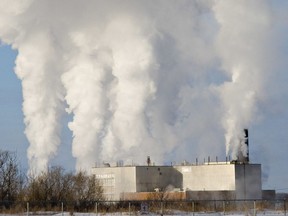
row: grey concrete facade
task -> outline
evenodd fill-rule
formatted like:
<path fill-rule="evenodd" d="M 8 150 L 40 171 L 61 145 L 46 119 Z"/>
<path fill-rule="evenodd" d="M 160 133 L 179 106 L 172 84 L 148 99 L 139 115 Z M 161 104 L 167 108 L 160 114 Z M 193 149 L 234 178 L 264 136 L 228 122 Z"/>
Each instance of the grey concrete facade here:
<path fill-rule="evenodd" d="M 125 166 L 123 167 L 98 167 L 92 169 L 92 174 L 94 174 L 97 180 L 99 180 L 103 188 L 105 197 L 109 200 L 118 200 L 123 197 L 122 193 L 127 192 L 153 192 L 157 187 L 160 191 L 170 185 L 177 185 L 179 188 L 182 179 L 181 174 L 170 166 Z"/>
<path fill-rule="evenodd" d="M 123 192 L 136 192 L 136 167 L 105 167 L 101 168 L 93 168 L 92 170 L 92 174 L 94 174 L 96 178 L 100 183 L 103 188 L 105 198 L 109 200 L 119 200 L 120 198 L 120 194 Z"/>
<path fill-rule="evenodd" d="M 185 191 L 190 192 L 191 198 L 195 199 L 197 198 L 196 194 L 212 194 L 210 193 L 220 194 L 218 199 L 221 199 L 221 194 L 233 194 L 232 199 L 261 199 L 262 195 L 261 170 L 261 164 L 242 164 L 220 163 L 215 163 L 213 164 L 178 166 L 149 166 L 97 167 L 92 169 L 92 172 L 100 182 L 103 187 L 105 197 L 110 200 L 116 200 L 125 199 L 125 193 L 148 192 L 154 192 L 158 189 L 162 191 L 173 188 L 179 191 Z M 187 198 L 189 198 L 189 193 L 187 193 Z"/>
<path fill-rule="evenodd" d="M 190 191 L 204 191 L 227 190 L 235 190 L 235 166 L 230 164 L 223 164 L 219 165 L 209 165 L 187 166 L 175 166 L 175 169 L 182 173 L 183 177 L 183 190 Z"/>
<path fill-rule="evenodd" d="M 235 167 L 235 181 L 236 185 L 235 189 L 236 193 L 236 198 L 239 199 L 261 199 L 262 197 L 262 191 L 261 170 L 261 165 L 259 164 L 246 164 L 240 165 L 236 164 Z"/>
<path fill-rule="evenodd" d="M 182 179 L 182 177 L 181 173 L 174 169 L 170 166 L 136 166 L 136 191 L 134 192 L 152 192 L 158 189 L 161 190 L 165 190 L 169 185 L 180 188 Z"/>
<path fill-rule="evenodd" d="M 183 190 L 188 191 L 235 191 L 235 199 L 261 199 L 262 195 L 261 164 L 241 164 L 219 163 L 213 163 L 215 164 L 210 164 L 194 166 L 175 166 L 175 168 L 181 172 L 183 176 Z"/>

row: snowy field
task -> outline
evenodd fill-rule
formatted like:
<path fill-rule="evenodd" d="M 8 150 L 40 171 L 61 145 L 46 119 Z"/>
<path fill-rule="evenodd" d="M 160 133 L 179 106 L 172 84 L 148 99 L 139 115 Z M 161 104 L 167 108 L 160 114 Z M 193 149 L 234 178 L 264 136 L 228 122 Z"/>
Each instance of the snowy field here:
<path fill-rule="evenodd" d="M 221 212 L 209 213 L 204 213 L 199 212 L 195 213 L 191 212 L 176 212 L 167 214 L 163 214 L 163 215 L 176 216 L 182 216 L 180 215 L 187 216 L 238 216 L 255 216 L 253 215 L 262 216 L 286 216 L 285 212 L 281 211 L 261 211 L 257 212 L 252 211 L 242 212 L 238 212 L 230 213 L 232 212 L 226 213 Z M 51 216 L 49 215 L 58 216 L 105 216 L 103 215 L 110 216 L 114 216 L 121 215 L 125 216 L 132 215 L 149 215 L 153 216 L 160 215 L 162 214 L 151 213 L 145 214 L 138 213 L 132 212 L 134 213 L 129 214 L 129 212 L 125 212 L 107 213 L 106 214 L 102 213 L 97 213 L 99 214 L 93 213 L 73 213 L 67 212 L 60 213 L 44 212 L 43 213 L 39 212 L 37 213 L 33 213 L 27 214 L 28 213 L 18 214 L 0 214 L 0 216 L 14 216 L 18 215 L 43 216 Z"/>

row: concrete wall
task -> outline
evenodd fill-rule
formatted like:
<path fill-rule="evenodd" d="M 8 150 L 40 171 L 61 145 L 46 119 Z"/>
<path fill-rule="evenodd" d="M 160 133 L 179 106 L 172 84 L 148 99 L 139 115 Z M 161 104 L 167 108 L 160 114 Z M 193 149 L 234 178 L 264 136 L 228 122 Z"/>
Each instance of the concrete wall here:
<path fill-rule="evenodd" d="M 224 191 L 235 190 L 235 166 L 230 164 L 219 164 L 215 165 L 208 165 L 186 166 L 175 166 L 176 169 L 183 174 L 183 190 L 192 191 Z"/>
<path fill-rule="evenodd" d="M 136 191 L 139 192 L 154 192 L 156 188 L 160 189 L 160 191 L 168 191 L 174 188 L 181 188 L 182 184 L 182 176 L 180 172 L 175 169 L 171 166 L 140 166 L 136 167 L 136 187 L 137 187 Z"/>
<path fill-rule="evenodd" d="M 262 192 L 261 171 L 261 165 L 259 164 L 236 164 L 235 167 L 236 190 L 236 199 L 261 199 L 262 197 Z"/>
<path fill-rule="evenodd" d="M 186 195 L 187 199 L 192 200 L 235 200 L 236 196 L 235 191 L 186 191 Z"/>
<path fill-rule="evenodd" d="M 93 168 L 92 170 L 92 174 L 95 174 L 96 179 L 98 179 L 103 187 L 104 191 L 104 196 L 109 200 L 120 200 L 121 193 L 126 192 L 136 192 L 136 168 L 134 167 L 100 167 L 98 168 Z"/>
<path fill-rule="evenodd" d="M 235 191 L 235 199 L 262 199 L 261 165 L 259 164 L 205 164 L 207 165 L 189 166 L 180 166 L 174 167 L 178 170 L 183 174 L 183 189 L 187 191 Z"/>
<path fill-rule="evenodd" d="M 126 199 L 125 194 L 129 193 L 138 192 L 154 192 L 157 187 L 160 191 L 164 191 L 169 190 L 175 188 L 181 188 L 182 184 L 182 176 L 180 172 L 179 172 L 171 166 L 134 166 L 132 167 L 101 167 L 93 168 L 92 172 L 100 182 L 104 190 L 105 197 L 109 200 L 113 200 Z"/>
<path fill-rule="evenodd" d="M 146 192 L 154 192 L 157 187 L 162 191 L 171 191 L 174 187 L 184 191 L 201 192 L 189 194 L 190 198 L 196 199 L 200 194 L 202 198 L 208 196 L 215 197 L 219 197 L 225 195 L 224 199 L 229 197 L 233 199 L 262 199 L 261 169 L 261 165 L 257 164 L 236 164 L 219 163 L 219 164 L 179 166 L 151 166 L 113 167 L 93 168 L 93 173 L 100 182 L 103 187 L 106 198 L 110 200 L 116 200 L 125 199 L 125 193 Z M 202 192 L 210 192 L 208 193 L 200 193 Z"/>
<path fill-rule="evenodd" d="M 267 200 L 271 200 L 276 199 L 276 191 L 274 190 L 262 190 L 262 199 Z M 282 198 L 285 199 L 285 198 L 286 197 Z"/>

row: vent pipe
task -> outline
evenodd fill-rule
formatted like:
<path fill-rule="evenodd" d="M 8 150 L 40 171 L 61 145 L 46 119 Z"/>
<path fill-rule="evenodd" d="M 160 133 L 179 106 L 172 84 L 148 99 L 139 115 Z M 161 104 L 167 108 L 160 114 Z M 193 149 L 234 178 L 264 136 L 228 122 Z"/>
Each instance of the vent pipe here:
<path fill-rule="evenodd" d="M 249 163 L 249 136 L 248 129 L 244 129 L 244 143 L 246 146 L 247 152 L 245 157 L 245 161 L 243 162 L 248 163 Z"/>
<path fill-rule="evenodd" d="M 249 138 L 248 129 L 243 129 L 243 133 L 242 134 L 240 138 L 239 136 L 239 145 L 237 159 L 230 162 L 233 163 L 236 163 L 245 164 L 249 163 Z M 229 160 L 230 161 L 230 157 Z"/>
<path fill-rule="evenodd" d="M 147 165 L 150 166 L 151 165 L 151 161 L 150 156 L 147 156 Z"/>
<path fill-rule="evenodd" d="M 236 163 L 242 163 L 244 164 L 249 163 L 249 146 L 248 133 L 248 129 L 243 129 L 243 134 L 239 139 L 240 144 L 239 146 L 237 160 L 232 162 Z"/>

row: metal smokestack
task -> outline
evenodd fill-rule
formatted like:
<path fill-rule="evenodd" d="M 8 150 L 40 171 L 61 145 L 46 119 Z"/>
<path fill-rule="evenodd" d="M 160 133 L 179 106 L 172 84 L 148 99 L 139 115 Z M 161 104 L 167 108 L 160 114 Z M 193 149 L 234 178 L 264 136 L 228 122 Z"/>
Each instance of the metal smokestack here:
<path fill-rule="evenodd" d="M 243 133 L 242 134 L 240 138 L 239 136 L 239 146 L 237 160 L 231 162 L 245 164 L 249 163 L 249 144 L 248 133 L 248 129 L 243 129 Z"/>
<path fill-rule="evenodd" d="M 245 161 L 243 162 L 248 163 L 249 163 L 249 136 L 248 129 L 244 129 L 244 145 L 245 143 L 247 150 L 247 154 L 245 158 L 244 156 Z"/>

